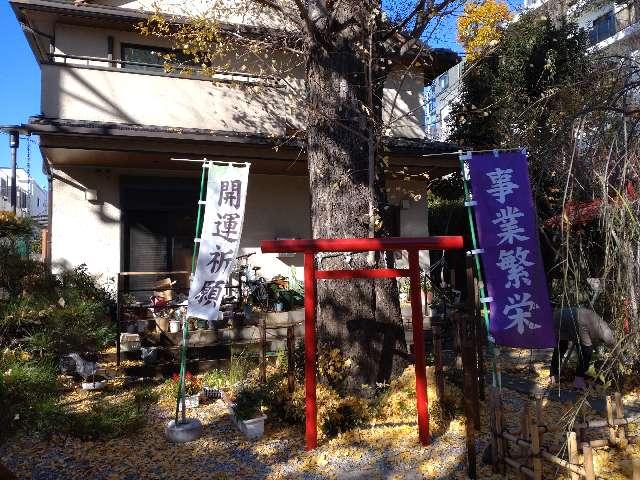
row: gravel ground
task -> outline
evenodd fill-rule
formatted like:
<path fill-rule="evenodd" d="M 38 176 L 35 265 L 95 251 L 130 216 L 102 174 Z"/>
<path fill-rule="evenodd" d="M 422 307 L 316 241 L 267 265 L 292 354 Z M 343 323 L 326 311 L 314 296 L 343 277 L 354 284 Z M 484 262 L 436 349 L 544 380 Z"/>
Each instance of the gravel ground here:
<path fill-rule="evenodd" d="M 342 479 L 347 480 L 360 479 L 463 478 L 464 442 L 464 428 L 462 422 L 454 420 L 446 434 L 434 439 L 430 447 L 422 447 L 417 440 L 417 426 L 412 423 L 371 425 L 349 432 L 322 444 L 313 452 L 305 452 L 302 429 L 267 424 L 265 436 L 257 442 L 249 441 L 237 431 L 221 401 L 189 410 L 191 416 L 199 418 L 204 423 L 204 435 L 196 441 L 181 445 L 170 444 L 165 440 L 163 428 L 172 417 L 170 405 L 155 405 L 149 412 L 150 420 L 144 428 L 134 435 L 106 441 L 87 441 L 55 435 L 47 441 L 23 435 L 15 437 L 0 448 L 0 461 L 22 479 L 45 480 L 81 480 L 204 479 Z"/>

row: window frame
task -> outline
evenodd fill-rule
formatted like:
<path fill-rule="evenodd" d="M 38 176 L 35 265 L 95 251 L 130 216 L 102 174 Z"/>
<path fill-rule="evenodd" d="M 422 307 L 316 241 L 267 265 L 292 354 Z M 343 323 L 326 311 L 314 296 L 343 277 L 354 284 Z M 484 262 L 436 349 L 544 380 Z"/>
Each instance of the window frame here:
<path fill-rule="evenodd" d="M 597 44 L 615 35 L 616 31 L 616 16 L 614 10 L 612 8 L 592 21 L 592 26 L 590 34 L 592 44 Z M 607 30 L 604 30 L 605 26 Z"/>

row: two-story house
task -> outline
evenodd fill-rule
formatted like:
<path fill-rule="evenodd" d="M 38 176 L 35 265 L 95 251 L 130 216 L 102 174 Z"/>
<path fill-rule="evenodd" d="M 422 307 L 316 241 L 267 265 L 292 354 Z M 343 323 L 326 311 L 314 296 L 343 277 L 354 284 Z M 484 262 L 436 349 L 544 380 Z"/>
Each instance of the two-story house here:
<path fill-rule="evenodd" d="M 241 250 L 259 252 L 259 242 L 264 239 L 310 237 L 309 185 L 303 143 L 290 132 L 304 129 L 302 109 L 289 99 L 304 98 L 303 65 L 285 80 L 239 71 L 223 72 L 214 79 L 166 72 L 158 54 L 172 47 L 161 39 L 141 36 L 135 25 L 149 17 L 140 3 L 103 0 L 101 4 L 55 0 L 10 0 L 42 72 L 41 112 L 22 127 L 40 136 L 40 147 L 51 182 L 50 254 L 53 265 L 69 267 L 85 263 L 91 271 L 110 278 L 120 271 L 165 271 L 190 269 L 193 244 L 200 164 L 173 160 L 178 158 L 252 162 Z M 431 50 L 428 59 L 401 77 L 390 74 L 385 91 L 387 118 L 394 118 L 388 143 L 390 163 L 409 172 L 427 173 L 432 177 L 445 174 L 456 168 L 455 156 L 440 154 L 451 150 L 451 145 L 429 142 L 424 135 L 423 87 L 457 61 L 457 56 L 448 50 Z M 424 192 L 425 182 L 390 180 L 388 184 L 397 213 L 397 234 L 411 236 L 428 234 L 426 196 L 412 200 L 402 191 Z M 301 266 L 301 259 L 257 254 L 251 258 L 266 278 Z M 224 24 L 232 32 L 239 24 Z M 258 93 L 244 86 L 259 85 Z M 257 28 L 246 22 L 242 29 Z M 397 187 L 404 181 L 409 188 Z"/>

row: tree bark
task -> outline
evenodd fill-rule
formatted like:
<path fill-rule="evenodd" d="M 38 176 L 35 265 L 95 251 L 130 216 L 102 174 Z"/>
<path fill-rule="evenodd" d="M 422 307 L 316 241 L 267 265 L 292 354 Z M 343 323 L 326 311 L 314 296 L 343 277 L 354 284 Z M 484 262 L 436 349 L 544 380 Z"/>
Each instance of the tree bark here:
<path fill-rule="evenodd" d="M 312 230 L 314 238 L 348 238 L 369 236 L 369 148 L 379 150 L 376 129 L 382 123 L 374 117 L 381 116 L 380 100 L 382 89 L 380 81 L 374 86 L 378 103 L 373 109 L 366 107 L 371 80 L 367 76 L 367 58 L 363 53 L 368 33 L 360 26 L 368 24 L 368 9 L 351 1 L 345 2 L 343 15 L 336 15 L 337 21 L 355 18 L 355 26 L 324 36 L 331 39 L 331 48 L 324 42 L 310 41 L 310 53 L 307 69 L 307 84 L 309 99 L 307 138 L 311 199 Z M 339 347 L 353 362 L 349 386 L 358 389 L 360 385 L 386 381 L 399 372 L 407 362 L 396 280 L 326 280 L 318 283 L 318 339 L 329 347 Z M 370 268 L 367 253 L 347 255 L 330 253 L 318 256 L 318 269 L 355 269 Z M 384 177 L 381 166 L 379 151 L 375 151 L 376 174 L 374 208 L 376 212 L 385 212 Z M 380 253 L 375 258 L 375 268 L 389 268 L 393 266 L 393 254 Z M 386 235 L 384 215 L 380 215 L 376 236 Z"/>

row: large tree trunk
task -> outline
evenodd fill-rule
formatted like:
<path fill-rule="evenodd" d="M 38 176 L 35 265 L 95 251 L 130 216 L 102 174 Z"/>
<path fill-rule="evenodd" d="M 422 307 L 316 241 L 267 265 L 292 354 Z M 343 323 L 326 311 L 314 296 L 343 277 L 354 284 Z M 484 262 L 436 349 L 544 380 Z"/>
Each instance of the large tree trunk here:
<path fill-rule="evenodd" d="M 369 236 L 369 201 L 370 197 L 368 169 L 370 147 L 376 148 L 377 142 L 373 141 L 375 121 L 364 110 L 368 96 L 367 63 L 355 44 L 366 45 L 366 33 L 356 28 L 348 28 L 331 38 L 333 49 L 312 40 L 307 72 L 309 107 L 307 134 L 311 200 L 312 230 L 314 238 L 345 238 Z M 407 364 L 406 348 L 400 312 L 396 280 L 326 280 L 318 283 L 318 330 L 320 343 L 341 348 L 353 361 L 350 382 L 351 387 L 386 381 Z M 367 253 L 347 255 L 331 253 L 317 256 L 319 269 L 351 269 L 370 268 Z M 372 152 L 376 155 L 377 174 L 375 202 L 376 211 L 384 212 L 385 196 L 378 152 Z M 366 25 L 366 21 L 357 21 L 358 16 L 364 16 L 368 13 L 354 3 L 345 6 L 345 17 L 356 16 L 356 25 Z M 376 254 L 375 267 L 393 267 L 393 255 Z M 376 231 L 377 235 L 385 235 L 384 220 L 383 225 Z M 380 107 L 374 109 L 380 116 Z"/>

